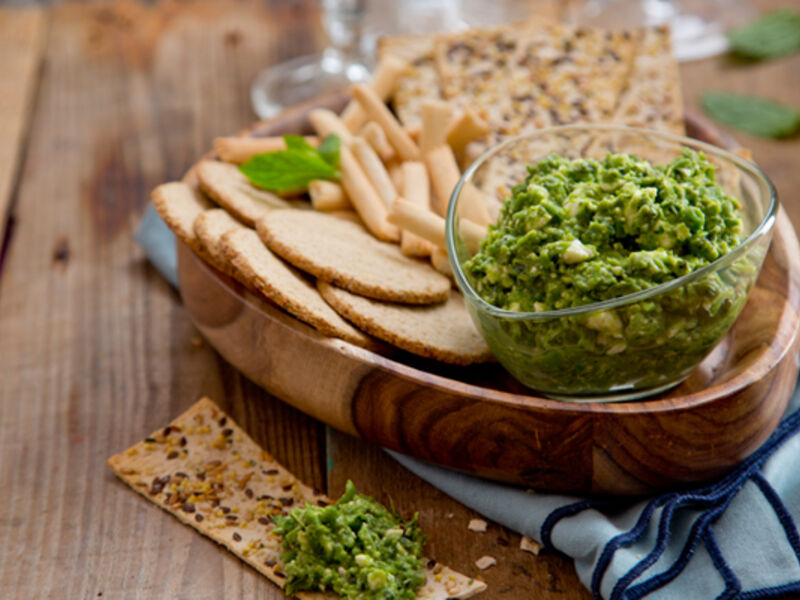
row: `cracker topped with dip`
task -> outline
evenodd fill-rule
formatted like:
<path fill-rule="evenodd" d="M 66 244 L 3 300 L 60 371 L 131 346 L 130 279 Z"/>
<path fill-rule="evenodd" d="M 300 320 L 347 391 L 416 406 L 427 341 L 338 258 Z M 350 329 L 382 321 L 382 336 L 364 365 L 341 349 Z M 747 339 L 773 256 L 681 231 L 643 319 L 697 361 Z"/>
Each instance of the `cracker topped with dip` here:
<path fill-rule="evenodd" d="M 422 555 L 422 537 L 415 519 L 403 520 L 366 496 L 359 495 L 351 485 L 337 503 L 305 485 L 257 444 L 209 398 L 202 398 L 182 415 L 132 447 L 108 459 L 109 466 L 129 487 L 199 532 L 216 541 L 288 593 L 304 600 L 378 599 L 387 597 L 434 600 L 469 598 L 487 588 L 484 582 L 461 574 Z M 334 556 L 324 557 L 348 568 L 328 578 L 319 568 L 320 550 L 308 536 L 317 536 L 335 544 Z M 361 522 L 366 522 L 362 540 L 346 549 L 336 541 L 359 534 Z M 307 525 L 310 519 L 318 522 L 313 534 Z"/>

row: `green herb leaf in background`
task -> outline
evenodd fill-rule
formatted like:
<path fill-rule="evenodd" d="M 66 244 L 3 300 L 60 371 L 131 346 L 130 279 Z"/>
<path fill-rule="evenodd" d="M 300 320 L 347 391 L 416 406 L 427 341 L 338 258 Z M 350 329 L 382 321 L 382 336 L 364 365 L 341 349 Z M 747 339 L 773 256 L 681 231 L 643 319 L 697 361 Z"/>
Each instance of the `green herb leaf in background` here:
<path fill-rule="evenodd" d="M 728 36 L 732 51 L 742 56 L 755 59 L 762 59 L 774 57 L 789 53 L 800 49 L 800 12 L 790 9 L 780 9 L 765 15 L 753 22 L 729 32 Z"/>
<path fill-rule="evenodd" d="M 338 136 L 328 136 L 322 143 L 328 143 L 325 154 L 313 147 L 300 136 L 288 135 L 283 137 L 287 146 L 286 150 L 255 155 L 248 161 L 239 166 L 239 170 L 256 186 L 275 192 L 292 192 L 306 189 L 309 182 L 315 179 L 338 180 L 340 175 L 338 170 L 339 144 Z"/>
<path fill-rule="evenodd" d="M 704 112 L 714 119 L 726 125 L 753 135 L 763 137 L 777 138 L 790 135 L 800 129 L 800 111 L 788 106 L 772 101 L 757 97 L 718 91 L 709 91 L 702 96 L 702 105 Z"/>
<path fill-rule="evenodd" d="M 319 154 L 321 155 L 323 159 L 335 168 L 339 168 L 340 154 L 340 138 L 336 135 L 329 135 L 323 140 L 318 149 Z"/>

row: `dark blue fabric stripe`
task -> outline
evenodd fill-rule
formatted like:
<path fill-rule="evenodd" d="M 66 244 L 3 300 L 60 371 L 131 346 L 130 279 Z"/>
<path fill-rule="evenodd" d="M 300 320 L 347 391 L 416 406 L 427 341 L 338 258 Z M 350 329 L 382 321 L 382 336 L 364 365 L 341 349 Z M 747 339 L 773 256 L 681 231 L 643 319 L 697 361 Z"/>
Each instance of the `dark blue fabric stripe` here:
<path fill-rule="evenodd" d="M 796 524 L 782 500 L 775 490 L 759 470 L 751 477 L 769 502 L 776 514 L 786 534 L 787 539 L 789 542 L 800 565 L 800 536 L 798 532 Z"/>
<path fill-rule="evenodd" d="M 733 572 L 724 557 L 710 529 L 708 529 L 703 537 L 704 543 L 714 565 L 724 580 L 726 587 L 724 591 L 718 596 L 717 600 L 726 600 L 740 593 L 741 589 L 741 584 L 738 578 Z"/>
<path fill-rule="evenodd" d="M 794 592 L 800 592 L 800 582 L 795 582 L 776 586 L 743 592 L 740 593 L 737 600 L 753 600 L 779 597 Z"/>
<path fill-rule="evenodd" d="M 710 510 L 718 506 L 721 510 L 712 512 L 714 517 L 718 517 L 745 482 L 782 443 L 797 431 L 800 426 L 800 411 L 797 411 L 782 421 L 767 441 L 738 467 L 714 483 L 687 493 L 671 493 L 654 499 L 648 504 L 632 529 L 609 540 L 600 556 L 592 576 L 591 591 L 596 598 L 600 598 L 600 585 L 615 553 L 621 547 L 635 542 L 642 536 L 655 509 L 663 505 L 665 506 L 659 526 L 656 548 L 622 577 L 615 587 L 611 598 L 621 597 L 621 591 L 625 587 L 619 583 L 625 580 L 629 584 L 660 557 L 666 547 L 672 516 L 679 506 L 704 507 Z M 657 580 L 660 588 L 677 576 L 678 572 Z M 549 524 L 548 534 L 560 518 L 573 515 L 580 511 L 573 510 L 569 515 L 561 514 Z M 701 535 L 703 531 L 697 530 L 694 535 Z M 685 545 L 684 549 L 692 546 L 691 542 Z M 570 505 L 573 509 L 581 503 Z M 688 561 L 689 556 L 683 564 L 681 570 Z M 653 587 L 649 592 L 659 588 Z"/>
<path fill-rule="evenodd" d="M 680 574 L 689 562 L 701 540 L 705 538 L 711 525 L 724 511 L 728 504 L 728 502 L 707 512 L 700 514 L 693 524 L 682 550 L 675 562 L 666 570 L 642 582 L 631 588 L 622 596 L 627 600 L 632 600 L 641 598 L 672 581 Z M 624 587 L 620 592 L 625 592 Z M 630 583 L 631 579 L 626 584 Z"/>
<path fill-rule="evenodd" d="M 606 499 L 595 499 L 593 500 L 585 500 L 563 506 L 551 512 L 542 524 L 540 531 L 540 536 L 541 542 L 545 548 L 557 552 L 559 551 L 552 543 L 551 537 L 554 526 L 563 518 L 569 517 L 589 509 L 599 508 L 613 504 L 613 501 Z"/>

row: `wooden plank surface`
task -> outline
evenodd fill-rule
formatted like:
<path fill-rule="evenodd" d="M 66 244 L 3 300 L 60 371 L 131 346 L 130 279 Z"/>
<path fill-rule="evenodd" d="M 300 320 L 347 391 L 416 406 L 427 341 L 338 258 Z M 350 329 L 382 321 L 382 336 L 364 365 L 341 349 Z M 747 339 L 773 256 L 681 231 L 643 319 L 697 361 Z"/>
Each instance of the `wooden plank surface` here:
<path fill-rule="evenodd" d="M 105 459 L 176 416 L 203 393 L 216 398 L 262 444 L 268 439 L 275 456 L 311 485 L 323 487 L 322 426 L 254 388 L 197 339 L 176 294 L 147 263 L 131 237 L 152 186 L 180 175 L 209 146 L 214 136 L 239 129 L 251 121 L 247 85 L 265 63 L 310 50 L 313 38 L 295 34 L 313 15 L 284 4 L 200 2 L 195 4 L 66 4 L 53 7 L 41 84 L 19 194 L 15 226 L 0 287 L 0 484 L 3 513 L 0 519 L 0 597 L 30 598 L 158 598 L 285 597 L 273 585 L 229 554 L 131 493 L 106 469 Z"/>
<path fill-rule="evenodd" d="M 32 110 L 46 27 L 46 12 L 38 6 L 21 9 L 0 8 L 0 240 L 4 239 L 9 211 L 21 156 L 24 151 L 24 136 Z"/>
<path fill-rule="evenodd" d="M 180 413 L 202 393 L 214 397 L 258 440 L 310 485 L 326 487 L 326 457 L 333 464 L 327 480 L 329 493 L 339 495 L 347 479 L 406 513 L 418 510 L 431 539 L 429 553 L 465 572 L 478 573 L 473 562 L 483 554 L 495 555 L 499 564 L 481 574 L 491 586 L 484 598 L 588 599 L 569 562 L 556 556 L 535 557 L 518 550 L 519 537 L 493 524 L 485 535 L 468 532 L 466 525 L 473 514 L 406 471 L 377 448 L 333 431 L 326 450 L 323 427 L 247 383 L 198 338 L 177 296 L 149 266 L 131 238 L 151 186 L 176 177 L 209 147 L 214 136 L 237 131 L 253 119 L 249 104 L 249 82 L 264 65 L 313 50 L 321 44 L 314 2 L 202 0 L 145 4 L 124 0 L 112 3 L 66 4 L 48 8 L 43 70 L 25 67 L 42 78 L 17 87 L 38 90 L 38 96 L 22 103 L 35 108 L 27 139 L 0 137 L 12 154 L 27 146 L 18 184 L 0 173 L 0 183 L 17 188 L 16 223 L 0 281 L 0 507 L 0 590 L 9 598 L 283 598 L 283 594 L 237 560 L 131 493 L 105 469 L 104 459 Z M 796 103 L 800 97 L 800 55 L 763 64 L 741 65 L 721 57 L 682 66 L 686 104 L 696 107 L 701 89 L 736 89 Z M 793 222 L 800 223 L 800 209 L 792 194 L 800 184 L 800 138 L 777 142 L 734 134 L 755 151 L 756 159 L 775 181 Z M 0 120 L 25 132 L 24 114 L 0 109 Z M 760 6 L 776 6 L 772 0 L 759 0 Z"/>

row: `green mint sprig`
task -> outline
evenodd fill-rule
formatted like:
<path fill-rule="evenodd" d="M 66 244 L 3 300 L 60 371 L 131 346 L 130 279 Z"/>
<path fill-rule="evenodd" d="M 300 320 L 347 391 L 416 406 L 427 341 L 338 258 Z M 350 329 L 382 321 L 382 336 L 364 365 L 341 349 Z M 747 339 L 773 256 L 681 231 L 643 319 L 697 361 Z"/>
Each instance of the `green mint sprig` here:
<path fill-rule="evenodd" d="M 259 154 L 239 166 L 239 170 L 256 186 L 274 192 L 292 192 L 306 189 L 310 181 L 317 179 L 339 180 L 340 140 L 337 135 L 328 135 L 317 148 L 312 147 L 303 137 L 294 135 L 284 135 L 284 140 L 288 149 L 274 152 Z"/>
<path fill-rule="evenodd" d="M 757 97 L 719 91 L 709 91 L 704 94 L 701 101 L 704 112 L 714 119 L 731 127 L 756 136 L 772 138 L 784 137 L 795 133 L 800 127 L 800 111 L 792 107 L 769 100 Z"/>
<path fill-rule="evenodd" d="M 753 59 L 766 59 L 790 53 L 800 49 L 800 11 L 784 8 L 766 14 L 751 23 L 732 30 L 727 34 L 733 52 L 741 56 Z"/>

